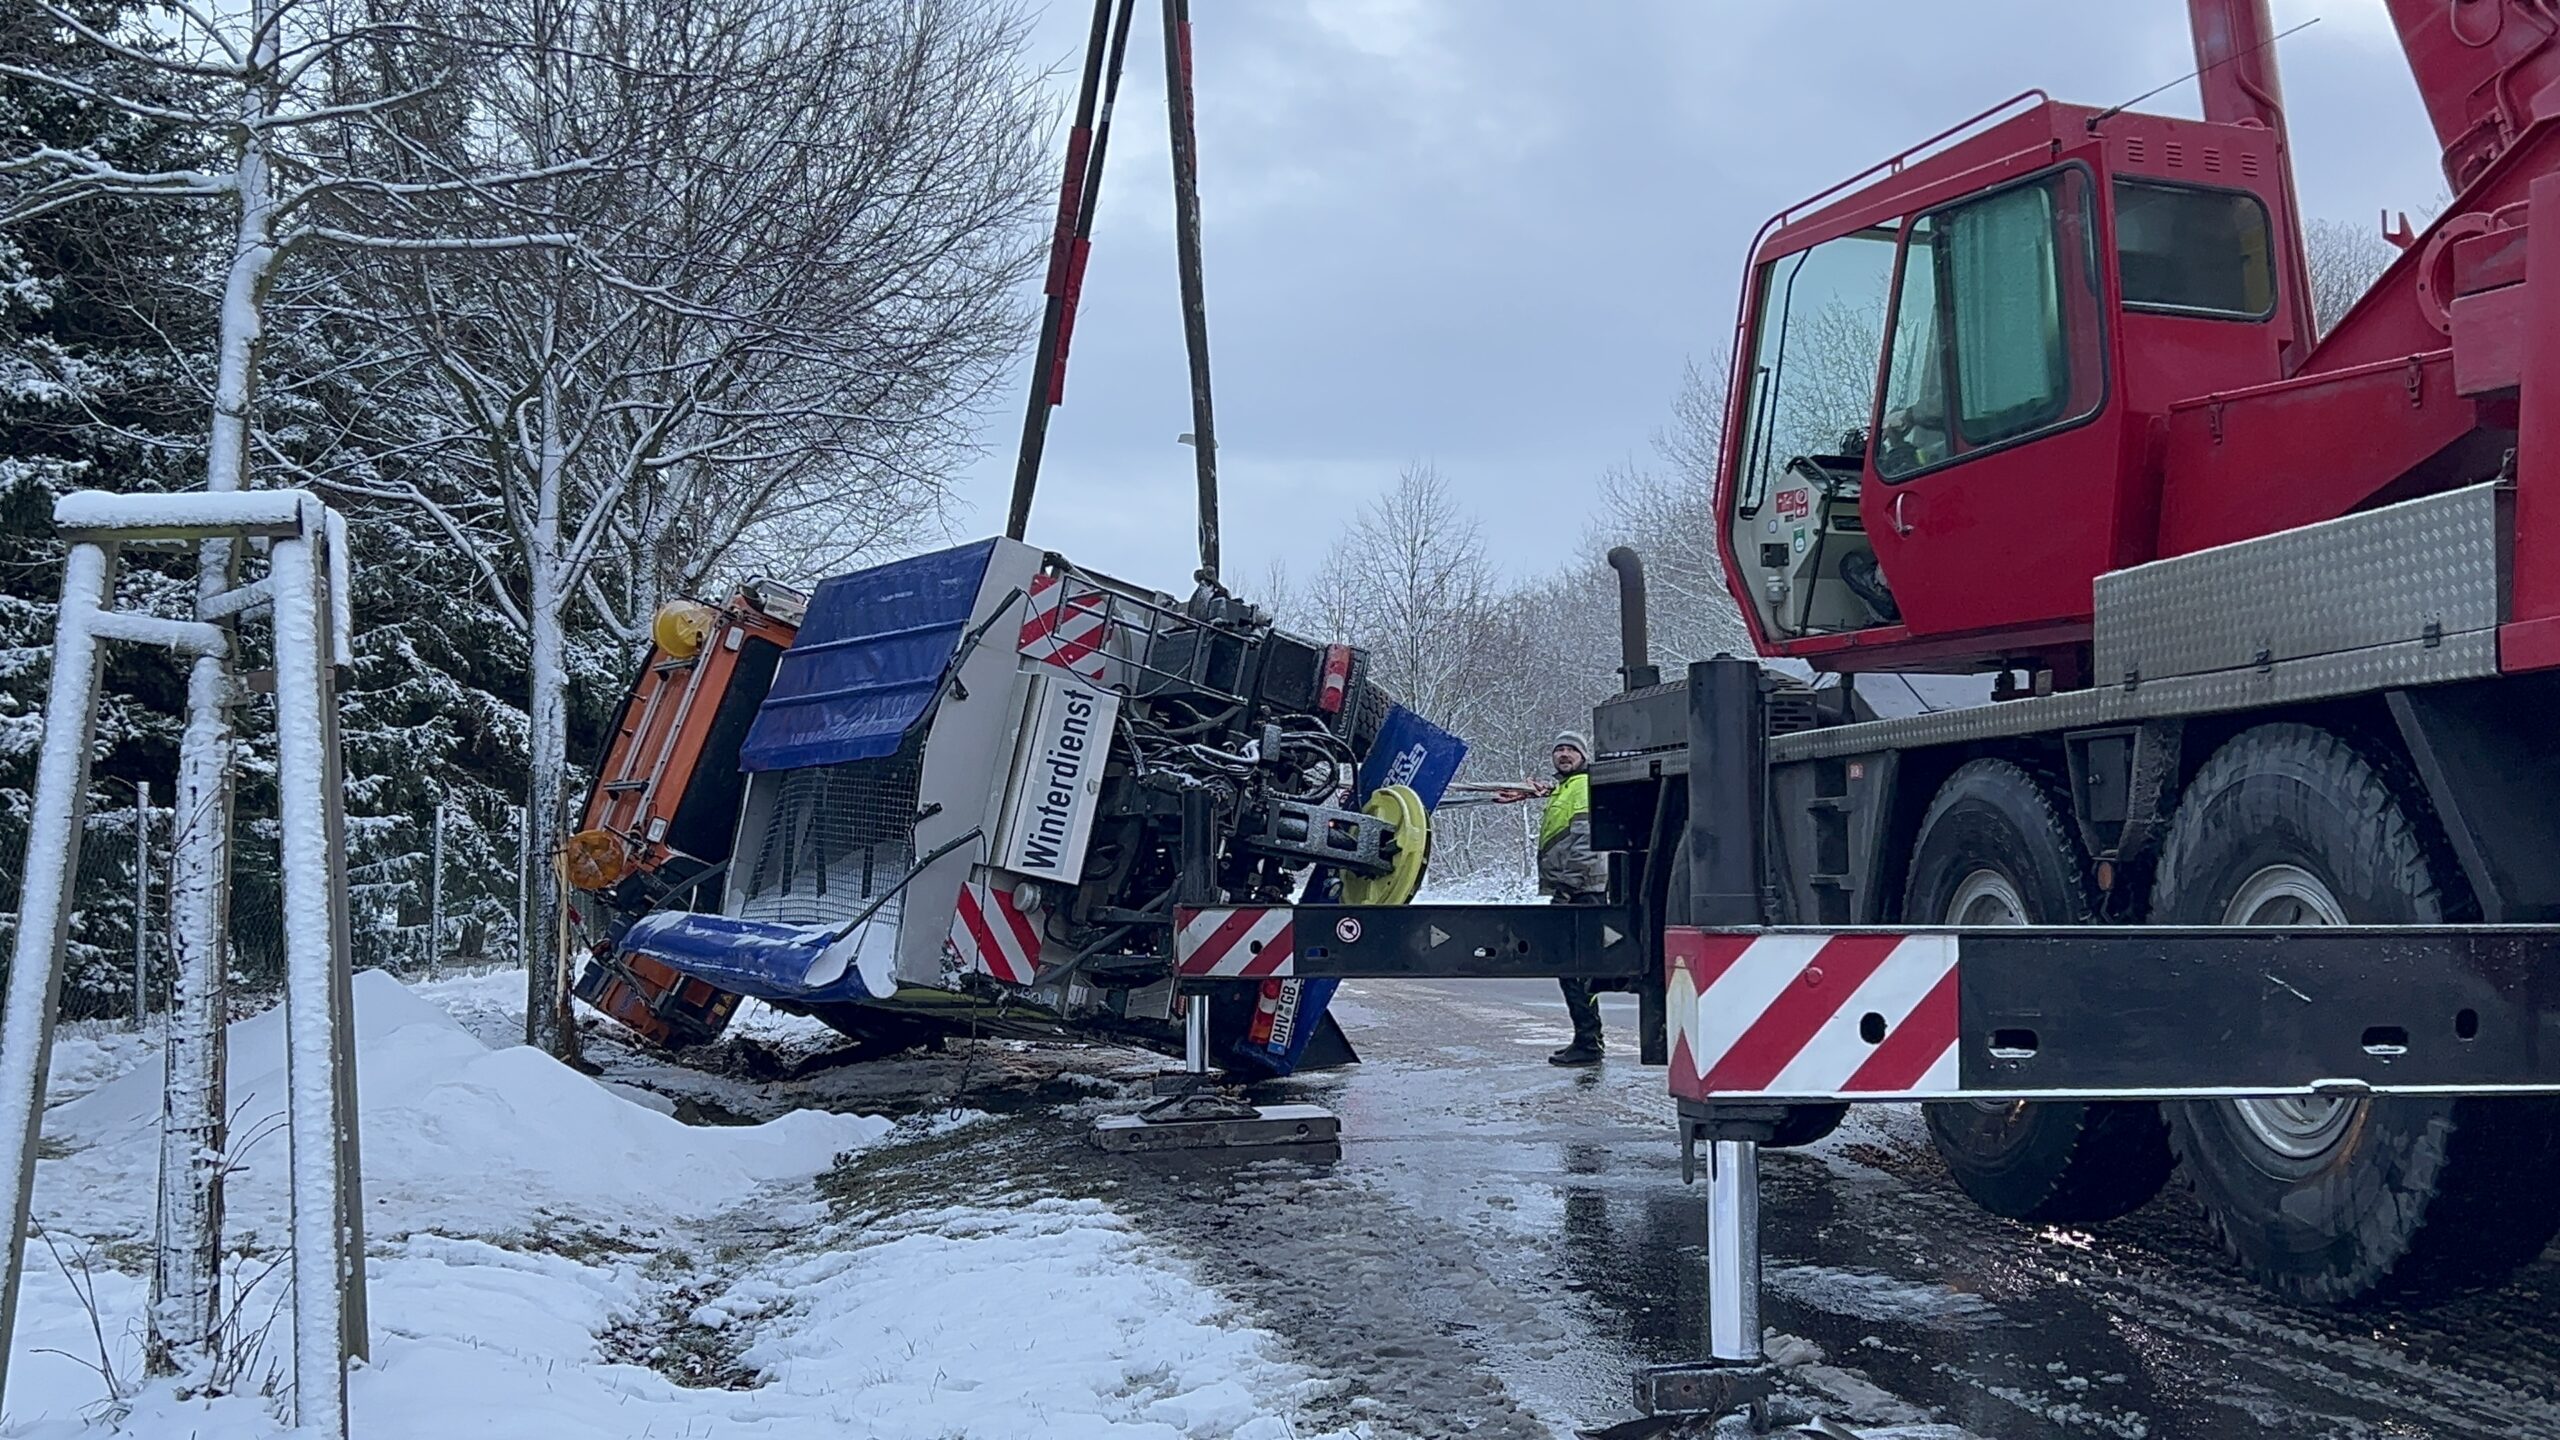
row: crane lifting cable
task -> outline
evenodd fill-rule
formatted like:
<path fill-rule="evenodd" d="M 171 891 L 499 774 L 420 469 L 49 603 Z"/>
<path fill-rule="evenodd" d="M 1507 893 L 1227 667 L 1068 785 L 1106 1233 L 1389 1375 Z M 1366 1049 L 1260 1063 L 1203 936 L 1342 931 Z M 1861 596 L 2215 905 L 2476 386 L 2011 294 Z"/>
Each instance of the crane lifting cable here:
<path fill-rule="evenodd" d="M 1046 282 L 1044 316 L 1033 367 L 1006 531 L 1007 539 L 1023 539 L 1043 457 L 1050 411 L 1063 402 L 1065 373 L 1134 9 L 1134 0 L 1096 0 L 1065 166 Z M 1168 119 L 1176 216 L 1177 252 L 1194 423 L 1190 436 L 1198 478 L 1200 580 L 1215 583 L 1220 565 L 1214 429 L 1202 274 L 1187 0 L 1163 0 Z"/>

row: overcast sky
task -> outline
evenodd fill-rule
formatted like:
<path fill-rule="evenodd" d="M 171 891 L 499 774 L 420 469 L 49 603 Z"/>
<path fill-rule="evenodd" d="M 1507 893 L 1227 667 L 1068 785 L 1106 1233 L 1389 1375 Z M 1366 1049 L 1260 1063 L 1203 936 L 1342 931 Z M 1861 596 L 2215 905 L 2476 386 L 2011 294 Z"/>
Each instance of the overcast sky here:
<path fill-rule="evenodd" d="M 1347 516 L 1413 461 L 1435 462 L 1469 500 L 1500 563 L 1523 574 L 1552 567 L 1579 539 L 1588 487 L 1613 461 L 1645 456 L 1686 358 L 1727 349 L 1748 240 L 1770 213 L 2029 86 L 2075 103 L 2116 104 L 2194 68 L 2178 0 L 1588 0 L 1193 0 L 1206 273 L 1229 579 L 1250 586 L 1276 558 L 1302 573 Z M 1055 415 L 1029 539 L 1095 568 L 1179 590 L 1195 564 L 1189 409 L 1172 247 L 1157 0 L 1141 0 L 1063 407 Z M 2306 213 L 2372 224 L 2383 206 L 2418 210 L 2443 189 L 2432 137 L 2380 0 L 2276 0 L 2280 27 L 2320 18 L 2280 48 Z M 1016 375 L 987 425 L 988 455 L 967 475 L 957 532 L 994 534 L 1004 522 L 1026 376 Z M 1083 0 L 1051 0 L 1034 42 L 1070 99 L 1090 12 Z M 2186 81 L 2140 108 L 2195 115 L 2196 86 Z"/>

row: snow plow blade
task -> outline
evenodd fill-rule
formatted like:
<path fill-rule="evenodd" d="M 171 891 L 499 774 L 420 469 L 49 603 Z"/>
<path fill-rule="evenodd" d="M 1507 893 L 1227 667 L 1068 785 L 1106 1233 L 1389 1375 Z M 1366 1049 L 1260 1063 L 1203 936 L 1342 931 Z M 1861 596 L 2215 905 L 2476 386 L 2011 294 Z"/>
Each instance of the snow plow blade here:
<path fill-rule="evenodd" d="M 620 946 L 626 955 L 642 957 L 746 996 L 805 1004 L 880 999 L 853 963 L 855 945 L 838 942 L 835 932 L 824 926 L 791 926 L 689 912 L 658 912 L 635 921 L 625 933 Z"/>
<path fill-rule="evenodd" d="M 673 1050 L 711 1042 L 726 1028 L 743 996 L 682 973 L 643 954 L 614 955 L 608 950 L 589 959 L 572 990 L 575 997 L 653 1043 Z"/>

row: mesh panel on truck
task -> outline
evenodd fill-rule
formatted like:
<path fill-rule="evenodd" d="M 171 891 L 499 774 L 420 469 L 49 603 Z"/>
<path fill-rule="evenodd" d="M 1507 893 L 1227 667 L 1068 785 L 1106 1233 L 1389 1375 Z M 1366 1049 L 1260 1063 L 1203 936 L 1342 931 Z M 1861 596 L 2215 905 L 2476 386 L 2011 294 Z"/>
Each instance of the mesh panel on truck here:
<path fill-rule="evenodd" d="M 770 773 L 757 778 L 759 784 L 777 787 L 768 822 L 757 846 L 739 912 L 740 918 L 786 924 L 836 924 L 848 920 L 898 885 L 917 860 L 914 839 L 921 765 L 920 730 L 889 757 Z M 900 902 L 892 899 L 874 918 L 895 927 Z"/>

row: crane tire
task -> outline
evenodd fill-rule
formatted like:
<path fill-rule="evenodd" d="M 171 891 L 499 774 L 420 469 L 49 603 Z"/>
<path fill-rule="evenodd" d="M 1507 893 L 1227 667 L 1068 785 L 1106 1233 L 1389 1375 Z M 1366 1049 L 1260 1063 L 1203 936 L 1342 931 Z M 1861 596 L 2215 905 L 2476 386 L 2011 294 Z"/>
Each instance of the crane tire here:
<path fill-rule="evenodd" d="M 2423 1301 L 2490 1283 L 2539 1255 L 2560 1228 L 2560 1100 L 2423 1096 L 2331 1101 L 2315 1099 L 2182 1102 L 2164 1105 L 2174 1151 L 2227 1250 L 2253 1279 L 2303 1302 Z M 2245 731 L 2212 755 L 2185 791 L 2165 837 L 2149 918 L 2156 924 L 2440 924 L 2474 918 L 2468 890 L 2414 782 L 2391 754 L 2309 725 L 2280 722 Z M 2435 1040 L 2423 1027 L 2441 1023 L 2446 1044 L 2455 1040 L 2455 1018 L 2410 1016 L 2415 1044 Z"/>
<path fill-rule="evenodd" d="M 2173 1166 L 2158 1109 L 2152 1102 L 1964 1101 L 1924 1106 L 1929 1138 L 1961 1189 L 1982 1208 L 2003 1217 L 2041 1223 L 2092 1223 L 2117 1218 L 2143 1206 L 2163 1187 Z M 2006 759 L 1977 759 L 1960 767 L 1943 783 L 1920 824 L 1902 910 L 1910 923 L 2072 925 L 2097 923 L 2082 846 L 2065 822 L 2049 781 Z"/>

